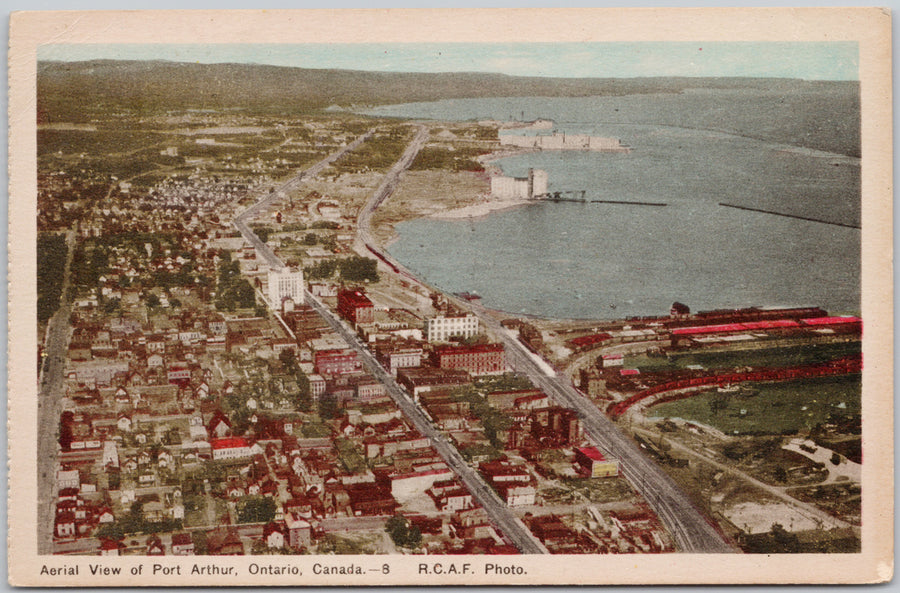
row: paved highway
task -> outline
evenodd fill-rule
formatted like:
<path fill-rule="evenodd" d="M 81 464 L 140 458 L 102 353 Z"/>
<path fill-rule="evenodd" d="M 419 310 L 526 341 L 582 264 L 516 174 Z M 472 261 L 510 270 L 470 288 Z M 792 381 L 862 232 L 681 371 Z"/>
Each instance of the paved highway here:
<path fill-rule="evenodd" d="M 510 366 L 517 371 L 525 374 L 541 389 L 557 402 L 575 411 L 579 416 L 587 436 L 609 455 L 619 460 L 621 474 L 629 481 L 654 510 L 672 534 L 680 551 L 695 553 L 722 553 L 735 551 L 722 536 L 690 501 L 688 497 L 658 465 L 644 455 L 633 441 L 628 437 L 592 403 L 579 393 L 565 376 L 548 376 L 529 355 L 525 346 L 510 332 L 505 329 L 480 306 L 469 306 L 504 344 Z"/>
<path fill-rule="evenodd" d="M 435 428 L 418 405 L 381 366 L 352 330 L 341 321 L 308 291 L 305 299 L 357 353 L 365 366 L 387 389 L 389 394 L 407 418 L 419 432 L 430 439 L 435 449 L 466 485 L 473 496 L 489 515 L 496 526 L 524 553 L 549 553 L 544 546 L 510 510 L 478 473 L 466 462 L 455 447 L 447 441 L 440 431 Z"/>

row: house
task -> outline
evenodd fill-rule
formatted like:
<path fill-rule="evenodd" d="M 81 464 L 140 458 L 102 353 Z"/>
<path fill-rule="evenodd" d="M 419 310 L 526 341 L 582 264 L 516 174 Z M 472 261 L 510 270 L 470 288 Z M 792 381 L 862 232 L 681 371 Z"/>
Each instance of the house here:
<path fill-rule="evenodd" d="M 100 544 L 100 556 L 118 556 L 120 553 L 120 549 L 124 547 L 122 543 L 114 540 L 102 538 Z"/>
<path fill-rule="evenodd" d="M 243 555 L 244 551 L 243 544 L 234 527 L 228 526 L 225 526 L 214 529 L 207 533 L 207 546 L 209 554 L 214 555 Z"/>
<path fill-rule="evenodd" d="M 221 438 L 231 434 L 232 426 L 230 420 L 220 411 L 217 410 L 214 414 L 207 426 L 206 432 L 213 438 Z"/>
<path fill-rule="evenodd" d="M 268 522 L 263 529 L 263 539 L 266 543 L 268 548 L 280 549 L 284 547 L 286 541 L 285 532 L 285 528 L 283 525 L 273 522 Z"/>
<path fill-rule="evenodd" d="M 67 538 L 76 537 L 77 534 L 76 529 L 75 513 L 67 510 L 66 512 L 58 513 L 55 519 L 54 528 L 54 533 L 57 538 Z"/>
<path fill-rule="evenodd" d="M 392 495 L 389 488 L 371 483 L 350 485 L 347 489 L 347 493 L 350 499 L 350 508 L 355 516 L 374 515 L 391 515 L 399 505 Z"/>
<path fill-rule="evenodd" d="M 188 533 L 177 533 L 172 535 L 172 554 L 181 556 L 186 555 L 194 555 L 194 543 L 190 534 Z"/>
<path fill-rule="evenodd" d="M 78 470 L 59 470 L 57 473 L 57 484 L 59 489 L 62 490 L 69 488 L 80 489 L 81 486 L 80 481 L 80 475 Z"/>
<path fill-rule="evenodd" d="M 126 414 L 122 414 L 118 416 L 117 424 L 117 428 L 121 431 L 126 432 L 130 432 L 132 428 L 132 421 L 130 417 Z"/>

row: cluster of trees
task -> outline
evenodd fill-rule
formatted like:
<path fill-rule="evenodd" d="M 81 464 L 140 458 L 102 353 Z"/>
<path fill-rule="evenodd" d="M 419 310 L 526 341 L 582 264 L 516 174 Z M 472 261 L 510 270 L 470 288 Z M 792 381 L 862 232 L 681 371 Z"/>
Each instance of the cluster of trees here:
<path fill-rule="evenodd" d="M 341 259 L 338 263 L 339 272 L 342 279 L 351 282 L 362 282 L 366 281 L 377 282 L 379 278 L 377 270 L 377 260 L 359 256 L 352 256 L 350 257 Z"/>
<path fill-rule="evenodd" d="M 251 225 L 251 228 L 256 235 L 263 243 L 267 243 L 269 237 L 272 232 L 271 228 L 267 226 L 255 225 Z"/>
<path fill-rule="evenodd" d="M 239 262 L 231 258 L 230 252 L 226 251 L 219 266 L 217 290 L 215 305 L 217 309 L 222 310 L 233 311 L 237 308 L 250 308 L 256 305 L 255 291 L 247 280 L 241 276 Z"/>
<path fill-rule="evenodd" d="M 61 297 L 65 266 L 68 250 L 64 235 L 50 234 L 52 235 L 39 235 L 37 243 L 37 302 L 38 322 L 47 321 L 55 312 L 59 306 Z"/>
<path fill-rule="evenodd" d="M 378 282 L 377 260 L 359 256 L 352 256 L 347 258 L 323 260 L 305 268 L 304 272 L 308 280 L 331 279 L 337 271 L 342 280 L 349 282 Z"/>
<path fill-rule="evenodd" d="M 307 376 L 302 370 L 297 362 L 296 355 L 292 349 L 285 349 L 279 355 L 279 360 L 282 363 L 287 374 L 295 380 L 297 385 L 297 392 L 289 394 L 298 410 L 303 411 L 309 411 L 312 401 L 310 384 Z"/>
<path fill-rule="evenodd" d="M 305 277 L 310 280 L 330 279 L 334 274 L 337 268 L 337 260 L 333 259 L 326 259 L 315 263 L 304 270 Z"/>
<path fill-rule="evenodd" d="M 254 496 L 241 499 L 237 504 L 237 521 L 240 523 L 266 523 L 273 520 L 276 512 L 276 503 L 272 498 L 261 496 Z"/>
<path fill-rule="evenodd" d="M 164 519 L 157 521 L 149 521 L 144 518 L 142 510 L 143 503 L 139 500 L 132 503 L 128 513 L 114 522 L 101 525 L 94 536 L 118 541 L 122 540 L 126 535 L 139 533 L 150 534 L 178 531 L 183 528 L 183 522 L 178 519 Z"/>
<path fill-rule="evenodd" d="M 395 545 L 402 547 L 414 548 L 418 547 L 421 542 L 422 536 L 420 531 L 417 527 L 413 526 L 407 518 L 398 514 L 389 519 L 386 524 L 386 530 L 390 536 Z"/>
<path fill-rule="evenodd" d="M 312 229 L 336 230 L 340 228 L 339 223 L 332 221 L 320 220 L 314 222 L 310 224 L 309 228 Z"/>
<path fill-rule="evenodd" d="M 94 289 L 98 284 L 100 277 L 109 272 L 109 254 L 106 247 L 95 243 L 88 246 L 78 243 L 73 254 L 71 271 L 72 281 L 75 285 L 83 288 Z"/>

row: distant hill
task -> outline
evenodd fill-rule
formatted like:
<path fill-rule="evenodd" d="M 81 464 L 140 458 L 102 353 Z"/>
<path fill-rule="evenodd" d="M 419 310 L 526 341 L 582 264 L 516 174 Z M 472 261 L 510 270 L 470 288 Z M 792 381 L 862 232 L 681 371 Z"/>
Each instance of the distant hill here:
<path fill-rule="evenodd" d="M 574 96 L 677 93 L 689 88 L 812 88 L 833 83 L 811 82 L 782 79 L 708 79 L 686 78 L 580 79 L 520 77 L 486 73 L 399 73 L 314 69 L 245 64 L 205 64 L 158 61 L 131 61 L 98 60 L 82 62 L 39 62 L 37 80 L 39 107 L 46 117 L 57 117 L 79 111 L 79 105 L 157 109 L 189 108 L 208 109 L 236 107 L 264 110 L 312 110 L 334 105 L 374 105 L 458 98 L 520 96 Z"/>
<path fill-rule="evenodd" d="M 147 114 L 186 109 L 239 109 L 249 112 L 291 115 L 312 112 L 332 106 L 360 106 L 414 102 L 456 98 L 512 97 L 517 96 L 566 97 L 617 95 L 678 94 L 695 89 L 726 89 L 734 92 L 707 99 L 698 93 L 695 112 L 689 117 L 661 111 L 645 114 L 646 121 L 721 130 L 859 156 L 859 83 L 850 81 L 806 81 L 791 79 L 728 78 L 658 78 L 580 79 L 521 77 L 487 73 L 395 73 L 285 67 L 248 64 L 204 64 L 161 61 L 96 60 L 80 62 L 39 62 L 37 78 L 38 119 L 41 123 L 83 122 L 125 109 Z"/>

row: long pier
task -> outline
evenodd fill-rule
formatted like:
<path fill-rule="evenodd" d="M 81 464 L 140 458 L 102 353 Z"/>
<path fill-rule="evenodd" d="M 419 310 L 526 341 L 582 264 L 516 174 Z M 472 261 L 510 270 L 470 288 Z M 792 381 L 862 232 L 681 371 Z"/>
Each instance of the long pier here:
<path fill-rule="evenodd" d="M 614 204 L 635 205 L 644 206 L 661 207 L 665 207 L 669 204 L 665 203 L 654 202 L 632 201 L 601 200 L 591 200 L 591 203 Z"/>
<path fill-rule="evenodd" d="M 720 202 L 719 206 L 754 212 L 763 213 L 778 216 L 825 224 L 847 228 L 857 229 L 861 229 L 861 225 L 855 225 L 814 218 L 774 211 L 742 206 Z"/>

